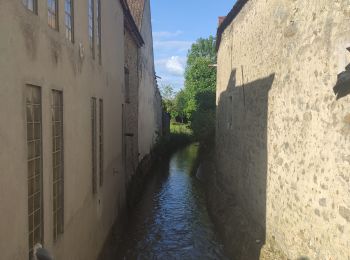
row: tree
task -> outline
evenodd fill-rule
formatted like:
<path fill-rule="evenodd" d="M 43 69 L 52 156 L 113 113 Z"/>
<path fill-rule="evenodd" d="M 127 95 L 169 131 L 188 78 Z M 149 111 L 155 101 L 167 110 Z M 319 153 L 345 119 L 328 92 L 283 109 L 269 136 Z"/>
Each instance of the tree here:
<path fill-rule="evenodd" d="M 188 59 L 185 72 L 185 85 L 184 89 L 175 94 L 173 88 L 169 85 L 163 86 L 161 89 L 164 107 L 167 112 L 171 114 L 172 118 L 178 118 L 183 122 L 188 119 L 191 123 L 190 125 L 196 137 L 201 141 L 205 140 L 213 135 L 215 127 L 215 113 L 216 69 L 209 65 L 216 63 L 216 41 L 214 37 L 211 36 L 207 39 L 200 38 L 192 46 L 188 54 Z"/>
<path fill-rule="evenodd" d="M 191 127 L 194 133 L 200 140 L 204 140 L 214 133 L 215 125 L 215 102 L 216 80 L 216 69 L 209 65 L 216 63 L 216 59 L 215 38 L 211 36 L 207 39 L 199 39 L 196 43 L 192 45 L 191 49 L 188 54 L 188 59 L 185 74 L 185 85 L 184 94 L 186 98 L 186 104 L 184 108 L 184 112 L 191 122 Z"/>
<path fill-rule="evenodd" d="M 217 62 L 216 61 L 216 39 L 212 36 L 211 36 L 207 39 L 200 38 L 192 45 L 191 49 L 188 54 L 188 59 L 187 64 L 191 65 L 197 58 L 201 57 L 206 58 L 212 62 L 213 63 Z"/>
<path fill-rule="evenodd" d="M 193 112 L 192 119 L 191 127 L 195 136 L 200 140 L 204 140 L 214 135 L 215 129 L 215 111 L 216 107 L 215 103 L 216 97 L 215 92 L 209 90 L 205 90 L 197 93 L 195 98 L 197 103 L 197 109 Z"/>
<path fill-rule="evenodd" d="M 172 100 L 174 97 L 175 92 L 174 91 L 173 87 L 169 84 L 167 85 L 165 85 L 161 86 L 160 91 L 163 99 L 170 100 Z"/>
<path fill-rule="evenodd" d="M 165 85 L 161 87 L 160 90 L 162 97 L 162 104 L 165 112 L 172 114 L 174 113 L 174 99 L 175 93 L 172 86 L 170 85 Z"/>
<path fill-rule="evenodd" d="M 182 90 L 178 92 L 175 98 L 174 107 L 174 114 L 171 116 L 174 118 L 178 117 L 181 121 L 183 123 L 187 117 L 186 116 L 185 110 L 186 104 L 186 94 L 184 90 Z"/>
<path fill-rule="evenodd" d="M 192 113 L 198 109 L 198 103 L 196 97 L 197 93 L 205 91 L 210 91 L 215 93 L 216 85 L 216 70 L 210 66 L 211 62 L 208 58 L 204 57 L 198 57 L 193 61 L 191 65 L 187 66 L 185 74 L 185 89 L 188 101 L 185 110 L 188 116 L 191 117 Z"/>

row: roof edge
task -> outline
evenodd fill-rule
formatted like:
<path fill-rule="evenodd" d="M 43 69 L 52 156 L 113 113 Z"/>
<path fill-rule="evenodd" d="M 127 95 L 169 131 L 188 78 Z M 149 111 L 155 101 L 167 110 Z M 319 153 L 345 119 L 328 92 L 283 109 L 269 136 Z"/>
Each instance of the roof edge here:
<path fill-rule="evenodd" d="M 226 17 L 222 22 L 218 28 L 217 33 L 217 37 L 216 48 L 218 52 L 221 43 L 222 35 L 223 33 L 226 29 L 237 16 L 241 11 L 245 5 L 249 0 L 237 0 L 233 7 L 229 13 Z"/>
<path fill-rule="evenodd" d="M 131 12 L 133 18 L 140 32 L 142 28 L 143 15 L 144 17 L 146 1 L 149 2 L 146 0 L 126 0 L 127 3 Z"/>
<path fill-rule="evenodd" d="M 131 13 L 129 6 L 126 0 L 120 0 L 121 5 L 123 10 L 124 16 L 124 21 L 125 25 L 124 25 L 130 33 L 135 41 L 138 47 L 142 47 L 144 45 L 144 41 L 142 36 Z"/>

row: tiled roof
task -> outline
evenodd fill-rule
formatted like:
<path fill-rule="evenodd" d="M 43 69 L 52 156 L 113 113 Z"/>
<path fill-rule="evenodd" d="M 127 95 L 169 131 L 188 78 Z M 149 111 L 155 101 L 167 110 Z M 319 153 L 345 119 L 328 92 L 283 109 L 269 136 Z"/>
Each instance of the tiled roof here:
<path fill-rule="evenodd" d="M 138 26 L 139 30 L 141 29 L 142 21 L 144 10 L 145 4 L 145 0 L 127 0 L 128 5 L 130 9 L 136 24 Z"/>

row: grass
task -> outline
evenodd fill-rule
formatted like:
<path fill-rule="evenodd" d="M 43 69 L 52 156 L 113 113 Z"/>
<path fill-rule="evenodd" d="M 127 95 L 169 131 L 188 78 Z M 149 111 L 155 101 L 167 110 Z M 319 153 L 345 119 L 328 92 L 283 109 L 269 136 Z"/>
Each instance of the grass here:
<path fill-rule="evenodd" d="M 192 136 L 193 134 L 192 130 L 190 129 L 188 124 L 183 124 L 175 122 L 171 122 L 170 127 L 170 133 L 173 134 L 181 134 L 185 135 Z"/>
<path fill-rule="evenodd" d="M 176 151 L 176 150 L 185 146 L 189 144 L 194 141 L 193 134 L 192 130 L 191 130 L 187 124 L 183 124 L 175 122 L 171 122 L 170 129 L 170 134 L 166 136 L 161 137 L 158 141 L 156 145 L 154 146 L 153 151 L 156 154 L 160 157 L 169 155 Z"/>

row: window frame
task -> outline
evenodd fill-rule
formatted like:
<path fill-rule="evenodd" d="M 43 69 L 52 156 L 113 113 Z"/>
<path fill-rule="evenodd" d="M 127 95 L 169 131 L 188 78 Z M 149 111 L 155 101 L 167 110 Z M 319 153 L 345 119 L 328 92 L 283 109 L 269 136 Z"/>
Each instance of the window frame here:
<path fill-rule="evenodd" d="M 102 64 L 102 45 L 101 47 L 102 41 L 102 33 L 101 28 L 102 30 L 102 25 L 101 6 L 101 0 L 97 0 L 97 45 L 98 57 L 100 65 Z"/>
<path fill-rule="evenodd" d="M 97 194 L 97 110 L 97 100 L 94 96 L 91 99 L 91 141 L 92 167 L 92 190 L 93 194 Z"/>
<path fill-rule="evenodd" d="M 22 3 L 26 9 L 37 15 L 38 15 L 38 5 L 37 0 L 22 0 Z M 33 7 L 33 9 L 29 8 L 29 2 L 32 1 Z"/>
<path fill-rule="evenodd" d="M 54 30 L 59 31 L 59 0 L 47 0 L 47 5 L 48 23 L 49 27 Z M 51 3 L 54 3 L 54 10 L 51 9 Z M 55 25 L 51 24 L 51 21 L 54 21 Z"/>
<path fill-rule="evenodd" d="M 28 233 L 29 259 L 32 259 L 34 247 L 37 243 L 42 243 L 44 239 L 44 217 L 43 210 L 44 212 L 43 203 L 43 155 L 42 116 L 42 89 L 38 86 L 28 84 L 26 87 L 26 103 L 25 101 L 26 111 L 27 139 L 27 172 L 28 194 Z M 39 131 L 35 129 L 36 125 L 39 125 Z M 37 194 L 39 198 L 36 206 L 36 200 Z M 36 219 L 40 222 L 36 226 Z M 37 155 L 37 149 L 41 151 Z M 39 91 L 35 95 L 34 91 Z M 35 231 L 39 229 L 38 233 Z M 34 145 L 30 144 L 34 143 Z"/>
<path fill-rule="evenodd" d="M 66 39 L 73 43 L 75 42 L 75 32 L 74 27 L 75 23 L 74 18 L 75 18 L 74 11 L 74 0 L 64 0 L 64 11 L 65 17 L 64 21 L 65 27 L 65 35 Z M 67 2 L 68 1 L 69 1 L 70 11 L 70 13 L 67 12 L 67 10 L 66 6 L 68 5 Z M 68 19 L 70 22 L 70 28 L 69 28 L 67 23 Z"/>
<path fill-rule="evenodd" d="M 125 91 L 124 96 L 124 101 L 126 104 L 130 104 L 130 72 L 128 68 L 126 67 L 124 67 L 124 86 L 125 84 L 124 91 Z"/>
<path fill-rule="evenodd" d="M 63 91 L 57 90 L 52 90 L 51 95 L 52 121 L 52 141 L 53 145 L 52 150 L 52 167 L 53 179 L 52 183 L 53 193 L 53 238 L 55 242 L 60 235 L 64 233 L 64 134 L 63 129 L 64 125 L 63 108 Z M 57 158 L 59 158 L 59 162 L 57 162 Z M 59 154 L 59 157 L 56 155 Z"/>
<path fill-rule="evenodd" d="M 95 7 L 94 0 L 88 0 L 88 31 L 89 45 L 93 60 L 95 57 L 95 12 Z"/>
<path fill-rule="evenodd" d="M 100 188 L 103 184 L 104 180 L 104 104 L 103 99 L 99 99 L 99 151 L 99 175 L 100 181 L 99 179 Z"/>

